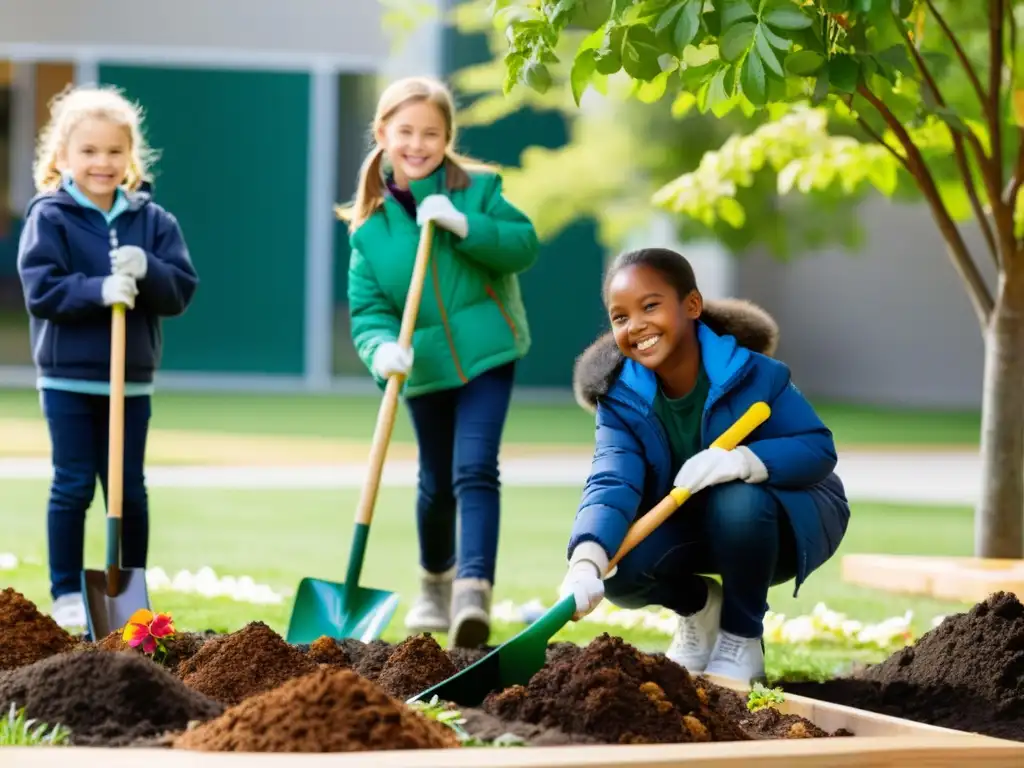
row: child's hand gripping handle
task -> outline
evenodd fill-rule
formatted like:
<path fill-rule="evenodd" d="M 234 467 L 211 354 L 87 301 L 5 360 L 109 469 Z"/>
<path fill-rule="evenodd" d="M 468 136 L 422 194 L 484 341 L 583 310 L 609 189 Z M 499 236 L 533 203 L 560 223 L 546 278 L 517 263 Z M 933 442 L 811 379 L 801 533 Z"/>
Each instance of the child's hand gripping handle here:
<path fill-rule="evenodd" d="M 669 517 L 690 497 L 691 493 L 688 488 L 676 487 L 656 506 L 630 527 L 618 551 L 610 561 L 606 578 L 611 574 L 617 563 Z M 711 446 L 728 450 L 734 449 L 759 426 L 769 418 L 771 412 L 769 406 L 763 402 L 756 402 L 727 430 L 714 441 Z"/>

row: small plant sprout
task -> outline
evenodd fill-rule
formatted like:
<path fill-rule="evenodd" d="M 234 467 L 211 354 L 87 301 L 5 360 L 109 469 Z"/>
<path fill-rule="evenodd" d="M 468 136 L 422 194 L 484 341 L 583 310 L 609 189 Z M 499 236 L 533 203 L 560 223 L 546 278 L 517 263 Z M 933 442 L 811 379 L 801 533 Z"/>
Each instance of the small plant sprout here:
<path fill-rule="evenodd" d="M 748 695 L 747 707 L 749 711 L 755 712 L 761 709 L 773 707 L 784 702 L 784 694 L 781 687 L 769 688 L 760 683 L 756 683 Z"/>
<path fill-rule="evenodd" d="M 122 631 L 122 640 L 133 648 L 140 648 L 143 653 L 153 656 L 156 661 L 166 655 L 167 651 L 163 641 L 174 635 L 175 630 L 170 614 L 154 614 L 146 609 L 139 609 L 131 617 Z"/>
<path fill-rule="evenodd" d="M 0 721 L 0 747 L 53 746 L 64 746 L 68 745 L 71 734 L 69 730 L 60 725 L 51 726 L 26 717 L 24 708 L 16 709 L 15 704 L 11 703 L 7 716 Z"/>
<path fill-rule="evenodd" d="M 502 735 L 491 741 L 483 740 L 471 735 L 461 727 L 466 722 L 460 711 L 452 708 L 440 701 L 435 694 L 429 702 L 416 701 L 407 703 L 411 708 L 429 719 L 434 720 L 452 729 L 456 734 L 462 747 L 504 747 L 525 746 L 524 740 L 514 734 L 508 733 Z"/>

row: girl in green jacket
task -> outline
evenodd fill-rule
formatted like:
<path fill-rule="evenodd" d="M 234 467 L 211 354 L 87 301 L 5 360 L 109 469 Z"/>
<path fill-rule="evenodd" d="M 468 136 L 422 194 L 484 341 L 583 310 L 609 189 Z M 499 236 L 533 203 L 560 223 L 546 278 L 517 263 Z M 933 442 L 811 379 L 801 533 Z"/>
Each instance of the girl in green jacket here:
<path fill-rule="evenodd" d="M 527 354 L 531 338 L 517 275 L 535 263 L 540 246 L 533 226 L 526 216 L 503 197 L 501 177 L 495 171 L 456 154 L 453 98 L 443 84 L 428 78 L 406 78 L 389 85 L 380 98 L 372 128 L 376 144 L 362 166 L 354 205 L 338 213 L 349 222 L 351 250 L 348 291 L 352 338 L 358 354 L 381 387 L 396 372 L 408 376 L 403 393 L 418 441 L 419 465 L 417 524 L 420 548 L 421 591 L 407 615 L 406 626 L 412 632 L 448 632 L 450 646 L 475 647 L 488 641 L 499 526 L 499 447 L 513 384 L 515 362 Z M 433 220 L 436 233 L 411 351 L 398 346 L 397 339 L 422 224 Z M 456 509 L 460 536 L 456 545 Z"/>

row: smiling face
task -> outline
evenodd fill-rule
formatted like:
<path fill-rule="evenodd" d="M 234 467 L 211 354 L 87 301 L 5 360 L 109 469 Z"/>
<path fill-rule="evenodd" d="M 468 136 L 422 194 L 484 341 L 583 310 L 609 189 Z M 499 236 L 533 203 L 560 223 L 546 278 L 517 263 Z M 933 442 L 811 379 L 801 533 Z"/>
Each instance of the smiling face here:
<path fill-rule="evenodd" d="M 410 182 L 430 176 L 443 162 L 448 145 L 449 131 L 444 114 L 438 106 L 424 98 L 408 103 L 397 109 L 387 121 L 377 136 L 378 143 L 384 148 L 392 164 L 396 184 L 401 188 L 407 188 Z"/>
<path fill-rule="evenodd" d="M 674 287 L 654 268 L 640 264 L 622 268 L 611 278 L 606 291 L 606 302 L 615 340 L 623 355 L 638 362 L 645 367 L 655 371 L 667 365 L 673 365 L 683 353 L 695 343 L 693 321 L 699 317 L 702 310 L 702 298 L 697 290 L 681 298 Z"/>
<path fill-rule="evenodd" d="M 131 139 L 129 129 L 108 119 L 89 117 L 84 119 L 72 130 L 60 159 L 62 169 L 70 172 L 75 184 L 87 198 L 105 210 L 109 210 L 112 205 L 117 188 L 125 180 L 130 162 Z"/>

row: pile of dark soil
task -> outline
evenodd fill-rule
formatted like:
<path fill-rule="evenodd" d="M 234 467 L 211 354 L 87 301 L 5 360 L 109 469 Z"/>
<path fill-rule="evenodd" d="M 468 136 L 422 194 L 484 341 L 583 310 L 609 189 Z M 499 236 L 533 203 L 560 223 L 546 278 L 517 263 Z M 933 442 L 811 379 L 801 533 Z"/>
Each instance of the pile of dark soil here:
<path fill-rule="evenodd" d="M 850 677 L 815 683 L 779 681 L 783 688 L 791 693 L 935 725 L 1024 742 L 1024 607 L 1013 594 L 998 592 L 965 613 L 949 616 L 936 628 L 925 634 L 915 645 L 899 650 L 883 662 Z"/>
<path fill-rule="evenodd" d="M 60 724 L 71 730 L 75 745 L 127 746 L 137 741 L 184 729 L 190 721 L 203 721 L 220 715 L 224 710 L 221 705 L 198 692 L 191 690 L 166 670 L 138 654 L 97 651 L 89 653 L 64 653 L 9 672 L 0 679 L 0 711 L 7 711 L 11 703 L 25 707 L 27 716 L 52 725 Z"/>
<path fill-rule="evenodd" d="M 269 691 L 294 678 L 310 673 L 318 668 L 318 664 L 297 648 L 288 644 L 283 638 L 262 622 L 252 622 L 236 632 L 214 639 L 207 640 L 196 654 L 180 665 L 178 674 L 187 686 L 227 705 L 238 704 L 248 697 Z"/>
<path fill-rule="evenodd" d="M 0 671 L 22 667 L 71 649 L 77 644 L 76 640 L 55 623 L 52 617 L 41 613 L 34 604 L 9 586 L 0 592 Z"/>
<path fill-rule="evenodd" d="M 377 750 L 445 748 L 459 746 L 454 733 L 445 726 L 428 720 L 389 696 L 377 686 L 351 670 L 324 667 L 306 676 L 291 680 L 272 691 L 251 698 L 228 710 L 219 718 L 188 731 L 175 740 L 174 748 L 203 751 L 276 752 L 347 752 Z"/>
<path fill-rule="evenodd" d="M 458 671 L 449 657 L 433 637 L 429 633 L 410 637 L 397 646 L 388 658 L 376 680 L 377 684 L 390 695 L 403 701 L 416 694 L 454 675 Z"/>
<path fill-rule="evenodd" d="M 176 633 L 162 641 L 167 653 L 159 660 L 160 665 L 174 672 L 186 661 L 196 655 L 207 639 L 201 634 L 197 633 Z M 141 647 L 132 648 L 123 639 L 121 631 L 113 631 L 94 646 L 96 649 L 114 652 L 129 652 L 144 655 Z"/>
<path fill-rule="evenodd" d="M 312 661 L 318 664 L 327 664 L 344 668 L 352 666 L 348 655 L 342 646 L 335 639 L 323 635 L 311 644 L 307 652 L 307 657 Z"/>

